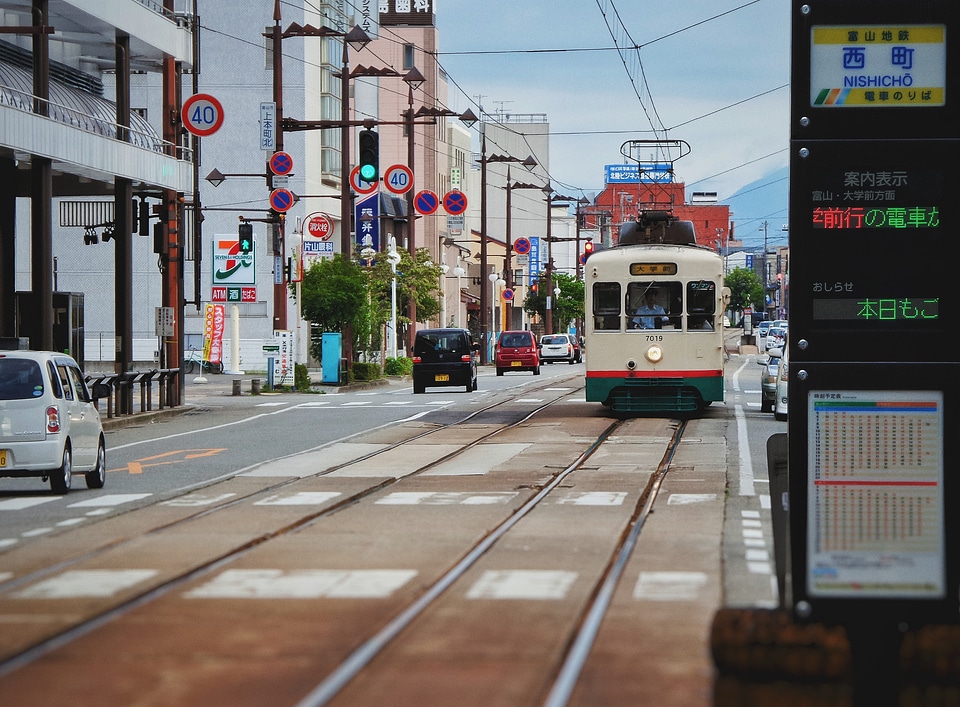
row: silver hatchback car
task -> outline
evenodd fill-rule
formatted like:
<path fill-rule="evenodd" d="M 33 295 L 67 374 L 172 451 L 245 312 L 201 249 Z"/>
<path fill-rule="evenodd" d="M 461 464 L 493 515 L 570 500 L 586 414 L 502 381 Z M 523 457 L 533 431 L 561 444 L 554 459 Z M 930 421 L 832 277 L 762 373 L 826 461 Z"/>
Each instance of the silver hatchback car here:
<path fill-rule="evenodd" d="M 77 362 L 70 356 L 54 352 L 24 351 L 0 351 L 0 477 L 38 477 L 49 482 L 53 493 L 64 494 L 71 489 L 73 473 L 84 473 L 87 488 L 102 488 L 106 480 L 105 442 L 100 415 Z M 99 383 L 93 393 L 97 398 L 109 395 L 109 387 Z"/>

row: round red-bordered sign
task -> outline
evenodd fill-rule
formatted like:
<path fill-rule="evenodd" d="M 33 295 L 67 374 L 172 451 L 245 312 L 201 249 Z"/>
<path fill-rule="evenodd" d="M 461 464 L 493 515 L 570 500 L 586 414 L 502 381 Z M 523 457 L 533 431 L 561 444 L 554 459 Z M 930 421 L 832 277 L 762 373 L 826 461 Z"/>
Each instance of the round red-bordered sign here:
<path fill-rule="evenodd" d="M 273 174 L 279 176 L 285 176 L 290 174 L 293 168 L 293 159 L 287 152 L 279 151 L 273 154 L 270 159 L 269 164 L 270 169 Z"/>
<path fill-rule="evenodd" d="M 202 93 L 190 96 L 184 103 L 181 110 L 181 117 L 185 127 L 191 133 L 202 137 L 211 135 L 222 126 L 224 118 L 224 112 L 221 104 L 213 95 Z"/>
<path fill-rule="evenodd" d="M 295 202 L 295 198 L 292 192 L 284 188 L 277 188 L 272 191 L 269 199 L 270 207 L 275 211 L 283 213 L 290 209 Z"/>
<path fill-rule="evenodd" d="M 467 206 L 467 198 L 465 194 L 458 190 L 451 190 L 444 195 L 443 202 L 444 208 L 447 213 L 451 215 L 459 215 L 465 213 Z"/>
<path fill-rule="evenodd" d="M 370 194 L 377 190 L 379 183 L 377 182 L 365 182 L 360 176 L 360 166 L 355 166 L 350 173 L 350 183 L 353 190 L 360 194 Z"/>
<path fill-rule="evenodd" d="M 513 251 L 524 256 L 529 253 L 531 249 L 531 242 L 526 237 L 519 237 L 513 243 Z"/>
<path fill-rule="evenodd" d="M 436 193 L 429 190 L 424 190 L 417 193 L 414 199 L 414 204 L 416 211 L 424 215 L 429 215 L 435 213 L 439 206 L 439 199 Z"/>
<path fill-rule="evenodd" d="M 403 194 L 413 188 L 413 175 L 412 170 L 405 165 L 397 164 L 389 167 L 384 174 L 384 186 L 391 192 L 395 194 Z"/>
<path fill-rule="evenodd" d="M 514 290 L 508 288 L 503 290 L 502 297 L 504 301 L 511 301 L 514 297 Z"/>
<path fill-rule="evenodd" d="M 327 240 L 332 236 L 334 229 L 334 223 L 330 216 L 322 212 L 316 212 L 309 215 L 306 220 L 305 231 L 304 235 L 323 240 Z"/>

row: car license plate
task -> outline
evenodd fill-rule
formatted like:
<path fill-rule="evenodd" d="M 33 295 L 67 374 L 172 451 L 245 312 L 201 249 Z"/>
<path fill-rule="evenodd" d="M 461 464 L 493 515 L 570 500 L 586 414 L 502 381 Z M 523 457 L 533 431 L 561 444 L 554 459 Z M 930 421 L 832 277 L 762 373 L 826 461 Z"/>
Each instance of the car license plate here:
<path fill-rule="evenodd" d="M 518 367 L 522 366 L 522 362 L 520 361 L 512 361 L 511 364 L 512 367 Z"/>
<path fill-rule="evenodd" d="M 7 464 L 7 450 L 0 449 L 0 467 L 5 467 Z"/>
<path fill-rule="evenodd" d="M 450 381 L 449 374 L 435 374 L 435 382 L 446 382 Z"/>

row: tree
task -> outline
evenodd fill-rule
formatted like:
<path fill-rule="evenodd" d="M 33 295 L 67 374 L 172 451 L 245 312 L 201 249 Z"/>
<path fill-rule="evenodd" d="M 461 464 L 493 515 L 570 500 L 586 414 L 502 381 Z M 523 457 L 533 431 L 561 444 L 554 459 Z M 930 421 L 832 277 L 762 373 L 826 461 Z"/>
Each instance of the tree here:
<path fill-rule="evenodd" d="M 336 254 L 333 259 L 324 259 L 313 264 L 304 274 L 303 280 L 300 284 L 300 306 L 303 317 L 315 326 L 318 334 L 311 342 L 311 351 L 314 357 L 319 359 L 321 352 L 319 333 L 353 331 L 351 345 L 355 349 L 360 336 L 370 327 L 366 310 L 367 298 L 367 277 L 363 269 L 356 263 L 340 254 Z M 296 298 L 295 287 L 291 287 Z"/>
<path fill-rule="evenodd" d="M 764 295 L 760 279 L 755 271 L 738 267 L 726 275 L 724 284 L 730 289 L 731 294 L 729 308 L 741 315 L 745 307 L 752 306 L 755 311 L 764 311 Z"/>
<path fill-rule="evenodd" d="M 437 318 L 440 310 L 438 298 L 439 279 L 442 273 L 441 268 L 430 261 L 428 249 L 419 248 L 413 257 L 406 249 L 397 250 L 401 259 L 397 266 L 397 313 L 398 332 L 404 324 L 409 324 L 408 305 L 411 295 L 416 298 L 417 319 L 422 322 Z M 374 341 L 379 342 L 379 337 L 373 332 L 379 332 L 391 317 L 391 283 L 393 274 L 385 252 L 378 254 L 373 264 L 369 269 L 370 281 L 369 324 Z"/>
<path fill-rule="evenodd" d="M 551 277 L 554 289 L 559 288 L 561 292 L 557 295 L 550 293 L 553 297 L 553 323 L 555 331 L 565 331 L 571 322 L 576 319 L 582 319 L 584 315 L 584 283 L 573 276 L 560 272 L 554 271 Z M 527 291 L 527 295 L 523 303 L 524 310 L 531 315 L 537 315 L 544 319 L 546 312 L 546 293 L 542 291 L 546 281 L 545 274 L 541 273 L 538 278 L 539 286 L 535 292 L 531 287 Z"/>

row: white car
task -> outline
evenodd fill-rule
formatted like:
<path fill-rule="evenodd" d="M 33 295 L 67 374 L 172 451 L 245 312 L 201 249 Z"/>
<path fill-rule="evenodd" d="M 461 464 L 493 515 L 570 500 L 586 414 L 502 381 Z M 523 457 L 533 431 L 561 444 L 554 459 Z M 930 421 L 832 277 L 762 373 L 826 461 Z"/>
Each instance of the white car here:
<path fill-rule="evenodd" d="M 84 473 L 87 488 L 103 488 L 105 481 L 105 441 L 99 412 L 79 366 L 71 356 L 54 352 L 21 351 L 0 351 L 0 477 L 39 477 L 44 481 L 49 480 L 53 493 L 64 494 L 71 489 L 73 473 Z M 99 383 L 93 392 L 97 398 L 107 397 L 110 387 Z"/>
<path fill-rule="evenodd" d="M 784 346 L 778 369 L 775 400 L 774 405 L 774 416 L 777 421 L 786 421 L 788 418 L 787 410 L 788 400 L 788 349 Z"/>
<path fill-rule="evenodd" d="M 579 353 L 579 347 L 576 347 L 571 336 L 563 334 L 542 335 L 540 342 L 540 358 L 542 363 L 549 363 L 557 361 L 566 362 L 572 365 L 580 360 Z"/>

